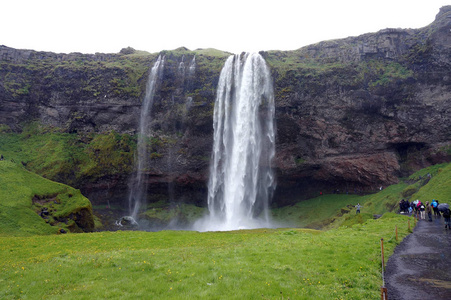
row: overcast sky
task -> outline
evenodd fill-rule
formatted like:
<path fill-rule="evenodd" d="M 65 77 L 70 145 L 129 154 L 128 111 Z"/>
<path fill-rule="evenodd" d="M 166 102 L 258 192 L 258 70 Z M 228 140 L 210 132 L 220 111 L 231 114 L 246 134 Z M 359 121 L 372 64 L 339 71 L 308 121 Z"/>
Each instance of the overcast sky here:
<path fill-rule="evenodd" d="M 451 4 L 451 0 L 374 0 L 370 1 L 360 0 L 257 0 L 158 0 L 121 0 L 5 0 L 0 4 L 0 44 L 15 48 L 62 53 L 78 52 L 87 53 L 115 53 L 128 46 L 153 53 L 163 50 L 169 50 L 184 46 L 191 50 L 199 48 L 214 48 L 235 53 L 246 51 L 253 52 L 263 50 L 292 50 L 321 41 L 354 36 L 387 28 L 421 28 L 431 23 L 442 6 Z"/>

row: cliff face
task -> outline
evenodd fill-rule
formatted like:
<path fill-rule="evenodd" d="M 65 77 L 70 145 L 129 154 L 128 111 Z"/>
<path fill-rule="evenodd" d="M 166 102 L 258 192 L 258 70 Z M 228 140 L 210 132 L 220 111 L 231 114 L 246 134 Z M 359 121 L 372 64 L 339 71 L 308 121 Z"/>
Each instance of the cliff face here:
<path fill-rule="evenodd" d="M 277 172 L 278 186 L 274 201 L 279 204 L 289 203 L 292 197 L 307 197 L 320 192 L 345 191 L 368 191 L 396 182 L 398 176 L 431 164 L 450 160 L 451 128 L 451 6 L 442 7 L 435 21 L 425 28 L 413 30 L 387 29 L 357 37 L 325 42 L 286 52 L 274 51 L 262 53 L 271 69 L 275 84 L 277 137 L 275 168 Z M 35 120 L 81 137 L 87 133 L 103 134 L 113 131 L 133 136 L 137 131 L 141 105 L 149 70 L 157 56 L 133 51 L 116 54 L 57 54 L 13 49 L 0 45 L 0 124 L 6 124 L 15 131 L 20 131 L 24 121 Z M 191 50 L 181 49 L 159 53 L 167 58 L 152 112 L 152 135 L 149 145 L 152 157 L 149 172 L 153 200 L 164 198 L 201 203 L 206 200 L 205 194 L 212 140 L 212 112 L 220 70 L 228 54 L 211 50 Z M 93 202 L 106 197 L 125 200 L 130 170 L 88 179 L 79 178 L 74 182 Z"/>
<path fill-rule="evenodd" d="M 278 138 L 277 160 L 280 167 L 279 186 L 299 184 L 301 190 L 306 189 L 305 184 L 329 191 L 333 189 L 348 190 L 375 189 L 380 186 L 396 182 L 396 176 L 407 174 L 420 167 L 450 159 L 451 79 L 450 75 L 451 59 L 451 7 L 443 7 L 431 25 L 418 30 L 385 29 L 379 32 L 342 40 L 324 42 L 303 48 L 288 54 L 280 52 L 271 53 L 266 56 L 271 65 L 282 65 L 273 69 L 276 82 Z"/>

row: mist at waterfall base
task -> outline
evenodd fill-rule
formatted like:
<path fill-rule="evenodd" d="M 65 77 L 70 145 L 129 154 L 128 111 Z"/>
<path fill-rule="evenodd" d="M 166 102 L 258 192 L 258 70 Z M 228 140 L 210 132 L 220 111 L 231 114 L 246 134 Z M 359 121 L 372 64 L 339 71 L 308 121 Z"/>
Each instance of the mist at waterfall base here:
<path fill-rule="evenodd" d="M 214 109 L 213 123 L 214 131 L 214 141 L 210 165 L 210 175 L 208 185 L 208 204 L 209 214 L 195 223 L 192 229 L 200 231 L 219 231 L 273 227 L 269 214 L 268 205 L 275 188 L 275 180 L 271 164 L 275 155 L 274 100 L 273 87 L 269 69 L 260 54 L 245 54 L 229 56 L 221 72 Z"/>

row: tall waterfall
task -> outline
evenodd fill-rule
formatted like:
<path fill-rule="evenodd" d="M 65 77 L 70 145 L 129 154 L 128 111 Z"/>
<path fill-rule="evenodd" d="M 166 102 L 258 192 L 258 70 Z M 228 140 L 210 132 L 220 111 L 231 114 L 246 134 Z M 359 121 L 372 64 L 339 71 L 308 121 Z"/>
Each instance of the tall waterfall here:
<path fill-rule="evenodd" d="M 147 186 L 146 179 L 148 171 L 148 156 L 147 142 L 149 138 L 149 128 L 151 111 L 153 104 L 154 97 L 158 82 L 162 75 L 165 58 L 160 56 L 159 56 L 150 72 L 147 84 L 145 96 L 142 104 L 139 125 L 139 129 L 137 145 L 137 155 L 135 163 L 136 171 L 136 177 L 132 179 L 129 197 L 129 208 L 130 216 L 135 220 L 140 209 L 146 202 Z"/>
<path fill-rule="evenodd" d="M 268 203 L 272 196 L 275 186 L 274 175 L 270 164 L 275 154 L 274 98 L 272 81 L 269 70 L 263 58 L 258 54 L 248 54 L 229 56 L 220 74 L 214 110 L 214 142 L 210 165 L 210 176 L 208 186 L 208 199 L 209 217 L 195 225 L 201 230 L 231 230 L 245 228 L 271 227 L 270 220 L 268 214 Z"/>

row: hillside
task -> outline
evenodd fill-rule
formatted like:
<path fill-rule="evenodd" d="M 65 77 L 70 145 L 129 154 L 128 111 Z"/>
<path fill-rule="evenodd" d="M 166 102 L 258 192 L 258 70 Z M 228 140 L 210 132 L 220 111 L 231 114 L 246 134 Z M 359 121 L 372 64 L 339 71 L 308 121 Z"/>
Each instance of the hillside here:
<path fill-rule="evenodd" d="M 63 184 L 56 183 L 28 171 L 19 165 L 8 160 L 0 160 L 0 236 L 17 236 L 40 235 L 56 234 L 62 229 L 73 232 L 88 232 L 94 230 L 94 222 L 91 204 L 79 191 Z"/>

